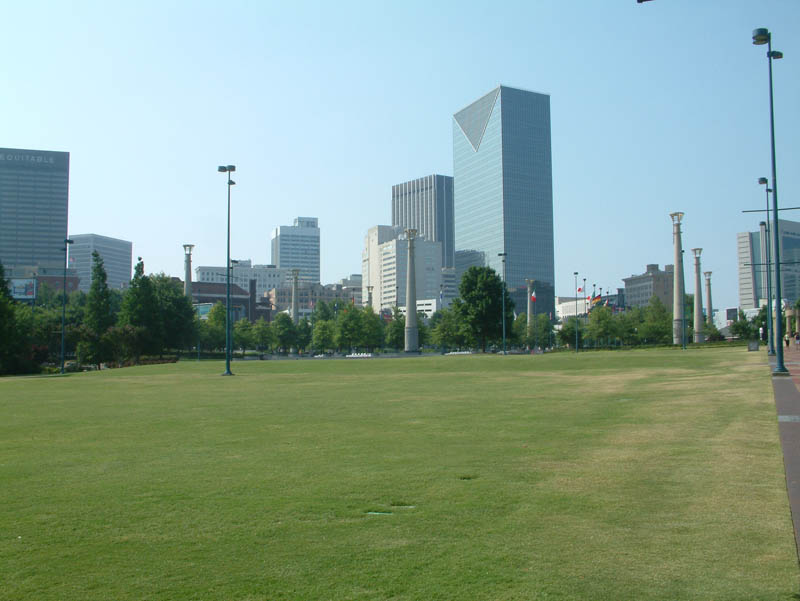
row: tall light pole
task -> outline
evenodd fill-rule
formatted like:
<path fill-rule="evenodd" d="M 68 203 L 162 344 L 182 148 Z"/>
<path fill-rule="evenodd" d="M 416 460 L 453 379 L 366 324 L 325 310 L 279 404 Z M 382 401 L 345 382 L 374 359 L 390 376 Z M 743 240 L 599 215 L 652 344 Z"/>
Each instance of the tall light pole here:
<path fill-rule="evenodd" d="M 503 350 L 503 354 L 506 355 L 506 324 L 505 305 L 506 283 L 506 260 L 507 252 L 497 253 L 502 262 L 502 287 L 501 291 L 502 305 L 502 330 Z"/>
<path fill-rule="evenodd" d="M 231 275 L 230 244 L 230 207 L 231 187 L 236 184 L 231 178 L 231 173 L 237 171 L 234 165 L 218 166 L 218 172 L 227 173 L 227 247 L 226 270 L 226 367 L 223 376 L 229 376 L 233 375 L 230 369 L 231 355 L 231 333 L 230 329 L 231 315 L 231 301 L 230 297 Z"/>
<path fill-rule="evenodd" d="M 772 281 L 771 262 L 770 231 L 771 229 L 769 224 L 770 216 L 769 195 L 772 190 L 769 188 L 768 179 L 765 177 L 760 177 L 758 183 L 765 186 L 766 202 L 766 221 L 764 222 L 765 243 L 766 255 L 765 260 L 766 264 L 767 296 L 768 342 L 768 355 L 775 355 L 774 332 L 774 325 L 772 315 Z"/>
<path fill-rule="evenodd" d="M 575 282 L 575 343 L 575 349 L 577 354 L 579 345 L 578 340 L 578 297 L 577 295 L 578 291 L 577 282 L 577 278 L 578 272 L 574 272 Z"/>
<path fill-rule="evenodd" d="M 62 302 L 61 338 L 61 360 L 60 373 L 65 374 L 65 312 L 67 296 L 66 278 L 68 263 L 68 251 L 69 245 L 73 244 L 73 240 L 68 238 L 64 240 L 64 245 L 63 250 L 65 254 L 65 259 L 63 275 Z"/>
<path fill-rule="evenodd" d="M 769 78 L 770 125 L 773 208 L 773 227 L 772 231 L 773 255 L 775 274 L 775 319 L 774 342 L 776 354 L 776 364 L 773 374 L 788 374 L 784 361 L 782 341 L 783 337 L 783 332 L 781 298 L 781 283 L 778 208 L 778 194 L 775 144 L 772 63 L 773 59 L 783 58 L 782 52 L 772 50 L 771 43 L 771 34 L 767 28 L 758 28 L 753 31 L 752 38 L 754 46 L 767 44 L 768 48 L 767 56 L 768 60 Z"/>

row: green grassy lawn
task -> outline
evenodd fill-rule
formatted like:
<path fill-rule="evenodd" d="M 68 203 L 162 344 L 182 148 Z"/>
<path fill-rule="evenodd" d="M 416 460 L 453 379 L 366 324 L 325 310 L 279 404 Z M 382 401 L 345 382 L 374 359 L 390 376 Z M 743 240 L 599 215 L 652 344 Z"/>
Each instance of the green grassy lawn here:
<path fill-rule="evenodd" d="M 0 599 L 79 600 L 367 600 L 608 600 L 795 599 L 798 571 L 769 374 L 763 353 L 718 348 L 525 356 L 460 356 L 411 359 L 236 362 L 232 378 L 220 377 L 224 362 L 193 362 L 51 377 L 0 379 Z"/>

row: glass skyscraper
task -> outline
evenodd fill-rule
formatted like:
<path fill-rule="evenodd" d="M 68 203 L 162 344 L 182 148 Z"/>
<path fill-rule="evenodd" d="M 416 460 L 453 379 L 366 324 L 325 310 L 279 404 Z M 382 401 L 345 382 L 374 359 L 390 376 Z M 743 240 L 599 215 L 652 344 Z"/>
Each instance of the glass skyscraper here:
<path fill-rule="evenodd" d="M 6 269 L 6 273 L 28 269 L 42 273 L 48 270 L 63 270 L 65 259 L 63 250 L 67 233 L 69 170 L 69 153 L 34 150 L 0 148 L 0 260 Z"/>
<path fill-rule="evenodd" d="M 317 218 L 309 217 L 296 217 L 293 226 L 278 226 L 273 232 L 271 242 L 271 251 L 272 263 L 279 268 L 288 270 L 287 277 L 291 277 L 291 269 L 299 269 L 298 281 L 316 284 L 320 283 L 320 231 Z"/>
<path fill-rule="evenodd" d="M 484 265 L 492 267 L 502 276 L 503 266 L 499 253 L 506 252 L 505 278 L 518 312 L 526 307 L 526 279 L 536 280 L 537 313 L 554 312 L 554 252 L 550 116 L 550 99 L 548 95 L 500 86 L 455 114 L 453 121 L 454 165 L 454 204 L 456 261 L 457 267 L 468 258 L 481 258 Z"/>

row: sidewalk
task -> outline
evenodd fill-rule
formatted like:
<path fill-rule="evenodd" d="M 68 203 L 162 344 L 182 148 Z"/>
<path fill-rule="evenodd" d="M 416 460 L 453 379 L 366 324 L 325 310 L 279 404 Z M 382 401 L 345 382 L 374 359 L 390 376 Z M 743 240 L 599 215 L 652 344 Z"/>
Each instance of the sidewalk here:
<path fill-rule="evenodd" d="M 778 376 L 772 377 L 780 440 L 783 454 L 788 496 L 793 524 L 796 546 L 800 553 L 800 538 L 798 534 L 800 530 L 800 353 L 792 342 L 789 348 L 784 347 L 784 364 L 792 377 Z M 775 357 L 768 357 L 771 369 L 775 367 Z"/>

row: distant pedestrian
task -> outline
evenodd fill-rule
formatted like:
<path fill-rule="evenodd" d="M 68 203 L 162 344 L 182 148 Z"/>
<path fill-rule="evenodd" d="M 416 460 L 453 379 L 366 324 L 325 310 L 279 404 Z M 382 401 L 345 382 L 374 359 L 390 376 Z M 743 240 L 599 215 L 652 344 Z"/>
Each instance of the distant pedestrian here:
<path fill-rule="evenodd" d="M 788 333 L 784 335 L 784 337 L 785 347 L 788 348 L 789 346 L 789 341 L 790 339 Z"/>
<path fill-rule="evenodd" d="M 795 332 L 794 336 L 795 344 L 795 348 L 796 350 L 800 348 L 800 332 Z"/>

